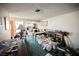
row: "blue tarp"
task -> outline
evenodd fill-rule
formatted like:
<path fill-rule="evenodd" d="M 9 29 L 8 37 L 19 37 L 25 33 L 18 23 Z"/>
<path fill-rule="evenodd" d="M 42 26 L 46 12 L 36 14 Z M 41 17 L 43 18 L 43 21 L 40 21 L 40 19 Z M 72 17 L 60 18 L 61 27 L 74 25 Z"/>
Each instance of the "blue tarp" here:
<path fill-rule="evenodd" d="M 40 46 L 36 40 L 37 39 L 33 37 L 35 36 L 29 35 L 26 37 L 26 42 L 27 40 L 26 44 L 28 47 L 28 51 L 29 55 L 34 56 L 42 56 L 46 55 L 47 52 L 44 50 L 43 51 L 43 47 L 41 45 Z"/>

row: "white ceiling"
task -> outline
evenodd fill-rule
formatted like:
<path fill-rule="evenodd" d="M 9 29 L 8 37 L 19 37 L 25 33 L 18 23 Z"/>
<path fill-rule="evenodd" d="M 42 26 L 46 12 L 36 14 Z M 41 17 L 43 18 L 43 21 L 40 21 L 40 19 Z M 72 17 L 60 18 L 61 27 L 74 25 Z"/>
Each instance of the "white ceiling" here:
<path fill-rule="evenodd" d="M 79 10 L 79 4 L 64 4 L 50 3 L 21 3 L 17 4 L 19 3 L 13 4 L 15 3 L 11 4 L 13 3 L 6 4 L 8 3 L 4 4 L 6 3 L 2 4 L 0 4 L 1 8 L 2 7 L 9 12 L 9 14 L 15 17 L 16 16 L 21 16 L 22 18 L 22 16 L 26 18 L 26 19 L 37 20 L 42 20 L 48 18 L 53 17 L 64 14 L 65 13 L 67 13 Z M 37 13 L 35 11 L 36 9 L 40 9 L 41 11 Z"/>

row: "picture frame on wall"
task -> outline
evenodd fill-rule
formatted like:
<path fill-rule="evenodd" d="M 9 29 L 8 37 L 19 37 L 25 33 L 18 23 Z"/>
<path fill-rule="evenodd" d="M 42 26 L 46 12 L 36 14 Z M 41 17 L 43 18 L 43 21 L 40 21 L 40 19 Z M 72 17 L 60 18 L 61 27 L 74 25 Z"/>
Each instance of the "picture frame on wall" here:
<path fill-rule="evenodd" d="M 2 17 L 0 15 L 0 25 L 2 25 Z"/>

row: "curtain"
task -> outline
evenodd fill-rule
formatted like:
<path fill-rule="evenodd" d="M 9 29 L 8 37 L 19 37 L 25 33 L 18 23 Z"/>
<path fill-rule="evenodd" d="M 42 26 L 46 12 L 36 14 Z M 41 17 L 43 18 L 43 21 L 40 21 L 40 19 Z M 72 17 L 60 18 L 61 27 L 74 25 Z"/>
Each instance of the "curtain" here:
<path fill-rule="evenodd" d="M 16 35 L 15 26 L 14 18 L 12 17 L 10 17 L 10 29 L 11 37 L 14 37 Z"/>

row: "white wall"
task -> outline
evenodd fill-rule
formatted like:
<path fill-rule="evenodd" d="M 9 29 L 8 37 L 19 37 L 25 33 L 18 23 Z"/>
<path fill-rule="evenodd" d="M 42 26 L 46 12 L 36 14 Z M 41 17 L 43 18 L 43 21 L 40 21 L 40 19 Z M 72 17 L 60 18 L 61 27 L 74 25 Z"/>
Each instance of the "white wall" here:
<path fill-rule="evenodd" d="M 4 18 L 3 17 L 5 16 L 9 19 L 8 11 L 7 13 L 4 8 L 3 10 L 0 6 L 0 15 L 2 18 L 2 25 L 0 25 L 0 41 L 5 40 L 11 39 L 10 38 L 10 32 L 5 30 L 4 27 L 5 29 Z"/>
<path fill-rule="evenodd" d="M 46 19 L 47 21 L 48 19 L 48 29 L 57 30 L 67 31 L 71 33 L 70 37 L 71 43 L 72 41 L 71 47 L 75 48 L 79 48 L 79 11 L 76 11 L 72 12 L 61 15 L 54 17 Z"/>

